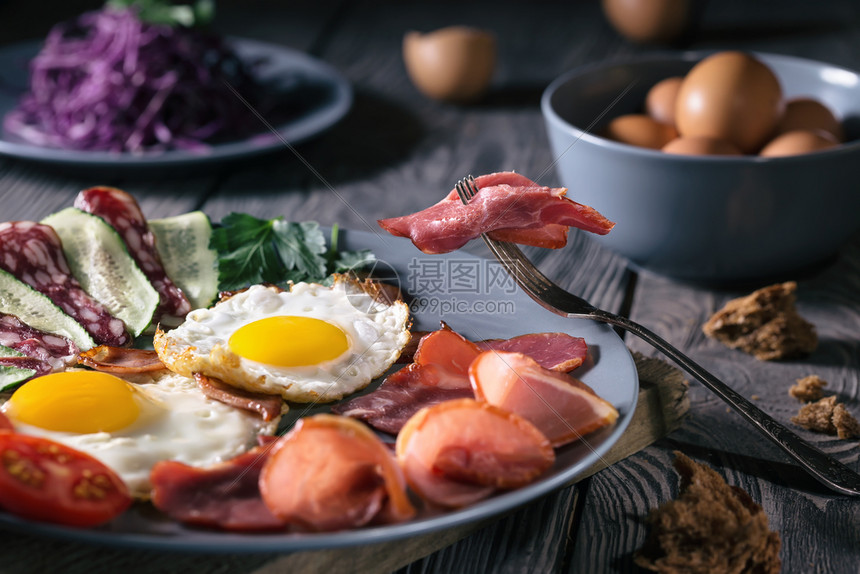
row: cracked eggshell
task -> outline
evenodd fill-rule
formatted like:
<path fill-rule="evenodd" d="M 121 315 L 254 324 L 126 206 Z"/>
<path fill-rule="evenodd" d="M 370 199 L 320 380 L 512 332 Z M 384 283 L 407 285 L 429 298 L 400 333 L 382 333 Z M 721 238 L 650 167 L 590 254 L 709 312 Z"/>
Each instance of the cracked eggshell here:
<path fill-rule="evenodd" d="M 409 32 L 405 35 L 403 43 L 403 57 L 408 75 L 418 90 L 428 97 L 439 100 L 457 102 L 473 102 L 485 94 L 493 75 L 496 59 L 496 43 L 494 35 L 488 32 L 463 26 L 453 26 L 427 33 Z"/>
<path fill-rule="evenodd" d="M 607 20 L 620 34 L 633 42 L 647 44 L 669 44 L 681 38 L 690 29 L 696 8 L 690 0 L 602 0 L 601 5 Z"/>

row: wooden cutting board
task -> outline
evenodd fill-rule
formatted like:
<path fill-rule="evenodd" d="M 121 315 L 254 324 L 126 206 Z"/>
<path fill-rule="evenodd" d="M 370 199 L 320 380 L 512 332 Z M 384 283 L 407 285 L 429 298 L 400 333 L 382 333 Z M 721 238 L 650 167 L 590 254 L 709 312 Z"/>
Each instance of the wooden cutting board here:
<path fill-rule="evenodd" d="M 639 353 L 633 353 L 640 379 L 640 388 L 635 413 L 627 429 L 620 439 L 601 460 L 576 480 L 581 480 L 635 453 L 678 428 L 690 405 L 687 393 L 688 384 L 681 371 L 659 359 L 645 357 Z M 341 572 L 347 571 L 359 573 L 388 573 L 430 554 L 467 536 L 501 517 L 497 517 L 407 539 L 364 546 L 330 550 L 297 553 L 275 559 L 254 571 L 255 574 Z"/>

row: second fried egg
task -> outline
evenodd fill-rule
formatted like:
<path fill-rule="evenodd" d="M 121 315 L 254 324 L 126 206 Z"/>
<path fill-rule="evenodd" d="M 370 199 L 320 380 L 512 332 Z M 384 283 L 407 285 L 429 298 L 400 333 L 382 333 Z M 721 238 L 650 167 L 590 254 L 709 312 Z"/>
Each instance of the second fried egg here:
<path fill-rule="evenodd" d="M 15 432 L 48 438 L 89 454 L 100 460 L 119 475 L 135 497 L 148 499 L 151 487 L 149 479 L 150 470 L 159 461 L 174 460 L 198 467 L 205 467 L 231 459 L 256 446 L 258 436 L 275 434 L 279 417 L 266 423 L 250 412 L 235 408 L 206 397 L 198 388 L 195 380 L 170 373 L 159 373 L 142 384 L 130 382 L 107 373 L 76 369 L 35 378 L 21 386 L 0 408 L 14 426 Z"/>
<path fill-rule="evenodd" d="M 402 302 L 384 303 L 377 300 L 356 281 L 340 276 L 331 287 L 310 283 L 297 283 L 288 292 L 272 287 L 255 285 L 207 309 L 193 310 L 182 325 L 168 332 L 157 332 L 153 343 L 163 363 L 174 372 L 188 376 L 198 372 L 247 390 L 279 395 L 293 402 L 333 401 L 362 388 L 393 364 L 410 338 L 408 306 Z"/>

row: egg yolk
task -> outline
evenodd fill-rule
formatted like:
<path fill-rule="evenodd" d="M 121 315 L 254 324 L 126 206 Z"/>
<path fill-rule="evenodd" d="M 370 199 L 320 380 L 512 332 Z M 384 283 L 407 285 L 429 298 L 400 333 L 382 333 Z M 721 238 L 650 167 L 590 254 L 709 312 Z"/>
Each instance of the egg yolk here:
<path fill-rule="evenodd" d="M 236 330 L 229 339 L 229 349 L 240 356 L 253 361 L 273 366 L 292 367 L 313 365 L 337 358 L 349 348 L 348 338 L 342 329 L 328 322 L 311 317 L 293 316 L 274 316 L 252 322 Z"/>
<path fill-rule="evenodd" d="M 131 385 L 119 378 L 106 373 L 86 371 L 72 371 L 51 374 L 36 378 L 26 383 L 13 394 L 7 405 L 7 414 L 16 421 L 48 430 L 76 433 L 112 432 L 127 427 L 137 419 L 140 412 L 140 406 L 135 397 L 136 392 Z"/>

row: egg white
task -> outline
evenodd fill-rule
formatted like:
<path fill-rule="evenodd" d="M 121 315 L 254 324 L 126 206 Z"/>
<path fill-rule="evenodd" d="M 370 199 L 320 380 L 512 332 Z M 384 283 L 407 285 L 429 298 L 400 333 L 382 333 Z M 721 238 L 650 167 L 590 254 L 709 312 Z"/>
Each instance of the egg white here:
<path fill-rule="evenodd" d="M 149 472 L 158 461 L 174 460 L 198 467 L 204 467 L 228 460 L 245 452 L 256 445 L 258 434 L 275 434 L 279 418 L 264 422 L 257 414 L 232 407 L 207 397 L 199 390 L 195 380 L 168 372 L 147 384 L 131 384 L 137 393 L 136 401 L 141 409 L 136 421 L 125 428 L 111 432 L 77 433 L 53 431 L 19 422 L 9 416 L 17 432 L 48 438 L 93 456 L 115 471 L 126 484 L 132 495 L 138 498 L 149 498 L 151 489 Z M 5 403 L 0 409 L 6 413 L 9 404 Z"/>
<path fill-rule="evenodd" d="M 375 378 L 383 374 L 397 359 L 410 338 L 408 306 L 404 302 L 380 303 L 356 281 L 340 277 L 331 287 L 310 283 L 296 283 L 288 292 L 269 286 L 255 285 L 209 308 L 192 311 L 181 326 L 167 332 L 157 331 L 154 341 L 155 348 L 164 364 L 173 371 L 188 376 L 200 372 L 246 390 L 279 395 L 289 401 L 304 403 L 333 401 L 363 388 Z M 240 328 L 257 320 L 274 316 L 299 316 L 320 319 L 339 327 L 348 336 L 349 349 L 334 359 L 309 366 L 283 367 L 261 363 L 240 356 L 231 351 L 228 345 L 229 338 Z"/>

